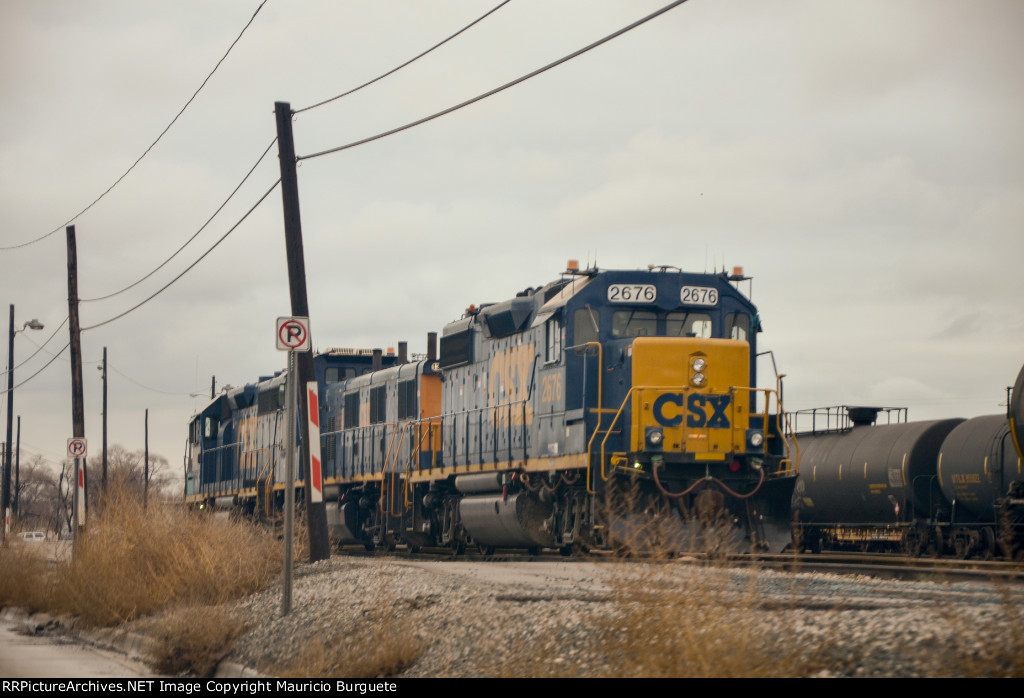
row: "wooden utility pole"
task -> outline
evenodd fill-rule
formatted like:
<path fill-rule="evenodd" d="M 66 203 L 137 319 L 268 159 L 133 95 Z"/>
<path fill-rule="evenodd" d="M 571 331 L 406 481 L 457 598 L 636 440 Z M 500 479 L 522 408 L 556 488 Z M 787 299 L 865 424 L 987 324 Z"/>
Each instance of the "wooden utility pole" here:
<path fill-rule="evenodd" d="M 291 315 L 309 318 L 297 178 L 296 160 L 291 122 L 292 115 L 289 102 L 275 102 L 275 109 L 279 152 L 286 250 L 291 302 Z M 312 503 L 311 491 L 312 469 L 309 444 L 309 420 L 307 400 L 299 399 L 301 436 L 303 445 L 302 466 L 306 484 L 305 493 L 311 562 L 329 559 L 330 553 L 325 506 L 324 502 Z M 298 394 L 304 394 L 306 383 L 315 380 L 312 351 L 302 353 L 297 359 Z"/>
<path fill-rule="evenodd" d="M 145 411 L 144 432 L 145 430 L 144 439 L 145 448 L 144 463 L 144 509 L 148 506 L 149 465 L 148 434 L 148 407 Z"/>
<path fill-rule="evenodd" d="M 73 438 L 85 438 L 83 385 L 80 336 L 81 332 L 78 313 L 77 278 L 77 256 L 75 232 L 75 226 L 71 225 L 66 227 L 68 268 L 69 322 L 71 357 Z M 86 465 L 83 458 L 76 460 L 76 483 L 74 491 L 74 540 L 77 547 L 79 523 L 85 521 L 85 510 L 87 506 L 87 500 L 84 491 L 80 497 L 78 489 L 84 490 L 86 481 Z M 82 511 L 78 511 L 80 501 Z"/>
<path fill-rule="evenodd" d="M 16 518 L 19 511 L 20 487 L 20 414 L 17 418 L 17 423 L 15 455 L 15 481 L 13 499 L 13 511 Z"/>
<path fill-rule="evenodd" d="M 2 513 L 3 523 L 0 535 L 5 545 L 10 532 L 11 520 L 11 488 L 12 466 L 11 456 L 14 383 L 13 379 L 14 375 L 14 323 L 15 305 L 10 304 L 10 327 L 9 338 L 8 371 L 6 430 L 6 441 L 4 442 L 3 459 L 2 505 L 0 509 Z"/>
<path fill-rule="evenodd" d="M 102 413 L 103 417 L 102 428 L 102 472 L 101 489 L 105 496 L 107 485 L 108 459 L 107 452 L 107 425 L 108 421 L 107 412 L 107 347 L 103 347 L 103 352 L 102 375 L 103 382 L 102 395 Z"/>

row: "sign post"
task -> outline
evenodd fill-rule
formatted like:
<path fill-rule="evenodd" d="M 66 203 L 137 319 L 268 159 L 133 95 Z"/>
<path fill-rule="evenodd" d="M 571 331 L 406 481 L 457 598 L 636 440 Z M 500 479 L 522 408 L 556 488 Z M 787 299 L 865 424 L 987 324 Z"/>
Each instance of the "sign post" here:
<path fill-rule="evenodd" d="M 72 549 L 73 558 L 77 556 L 77 551 L 80 531 L 86 524 L 86 506 L 85 473 L 84 464 L 87 457 L 87 439 L 83 437 L 72 437 L 67 440 L 67 456 L 74 461 L 75 480 L 72 503 L 73 513 Z"/>
<path fill-rule="evenodd" d="M 286 469 L 284 543 L 284 564 L 282 586 L 282 615 L 290 614 L 292 595 L 294 509 L 296 418 L 295 412 L 298 399 L 299 383 L 296 370 L 296 352 L 309 352 L 311 347 L 309 327 L 309 319 L 305 317 L 278 317 L 276 327 L 276 349 L 288 352 L 288 366 L 286 388 Z"/>

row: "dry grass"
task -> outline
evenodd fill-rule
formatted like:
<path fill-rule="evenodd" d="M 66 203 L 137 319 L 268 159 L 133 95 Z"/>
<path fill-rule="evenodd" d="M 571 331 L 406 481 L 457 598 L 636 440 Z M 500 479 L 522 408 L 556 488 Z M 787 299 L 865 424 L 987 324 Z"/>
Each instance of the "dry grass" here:
<path fill-rule="evenodd" d="M 1005 584 L 1001 589 L 1002 603 L 983 624 L 952 607 L 938 608 L 938 613 L 953 630 L 944 660 L 934 659 L 929 675 L 934 676 L 981 678 L 1024 678 L 1024 613 L 1019 600 Z"/>
<path fill-rule="evenodd" d="M 136 497 L 114 489 L 106 494 L 104 512 L 90 518 L 88 534 L 79 541 L 75 559 L 53 566 L 21 565 L 9 551 L 3 550 L 0 564 L 14 568 L 11 575 L 3 574 L 6 591 L 0 602 L 78 616 L 84 626 L 107 626 L 129 621 L 181 603 L 217 604 L 261 589 L 274 582 L 282 564 L 279 547 L 271 534 L 245 523 L 233 522 L 153 502 L 145 510 Z"/>
<path fill-rule="evenodd" d="M 149 631 L 156 641 L 152 656 L 153 667 L 161 673 L 171 675 L 187 674 L 202 677 L 211 676 L 218 663 L 231 651 L 235 640 L 248 629 L 242 622 L 220 607 L 202 606 L 183 606 L 170 611 L 154 621 Z"/>
<path fill-rule="evenodd" d="M 763 594 L 755 588 L 756 575 L 737 575 L 729 569 L 707 567 L 693 568 L 656 562 L 621 565 L 610 571 L 611 601 L 584 624 L 585 628 L 573 630 L 574 638 L 557 634 L 531 644 L 518 644 L 506 652 L 508 664 L 487 668 L 491 676 L 561 678 L 636 678 L 805 677 L 822 668 L 823 648 L 806 648 L 786 610 L 766 607 Z M 577 642 L 577 646 L 568 652 L 565 643 Z"/>
<path fill-rule="evenodd" d="M 18 606 L 32 612 L 48 609 L 50 605 L 54 580 L 40 544 L 26 543 L 14 538 L 5 546 L 0 547 L 0 608 L 7 606 Z"/>
<path fill-rule="evenodd" d="M 587 629 L 570 637 L 553 637 L 535 647 L 516 646 L 512 664 L 494 668 L 488 673 L 503 676 L 615 678 L 806 677 L 821 668 L 822 647 L 808 649 L 795 626 L 794 615 L 772 603 L 757 586 L 757 574 L 729 569 L 727 559 L 741 551 L 743 544 L 719 513 L 705 517 L 705 526 L 689 526 L 656 495 L 640 490 L 635 482 L 612 493 L 605 505 L 605 520 L 613 546 L 626 556 L 635 554 L 643 559 L 611 565 L 606 574 L 610 595 L 609 606 L 586 621 Z M 679 562 L 675 556 L 680 549 L 700 552 L 706 562 L 692 565 Z M 585 646 L 568 653 L 556 650 L 561 644 L 582 639 Z"/>
<path fill-rule="evenodd" d="M 314 639 L 300 657 L 283 666 L 270 669 L 270 673 L 283 678 L 318 678 L 341 677 L 356 679 L 365 678 L 388 678 L 395 677 L 418 660 L 425 646 L 416 636 L 410 624 L 385 617 L 368 620 L 368 625 L 356 628 L 349 632 L 338 633 L 326 640 Z"/>
<path fill-rule="evenodd" d="M 394 678 L 417 661 L 426 648 L 417 631 L 415 622 L 409 615 L 402 615 L 403 604 L 396 604 L 385 580 L 379 589 L 360 623 L 353 627 L 340 631 L 335 629 L 324 639 L 315 636 L 301 655 L 284 665 L 264 668 L 267 673 L 284 678 L 319 678 L 342 677 L 355 679 Z"/>
<path fill-rule="evenodd" d="M 654 566 L 632 574 L 621 572 L 613 586 L 617 613 L 598 624 L 604 676 L 629 677 L 781 677 L 806 676 L 818 668 L 814 654 L 800 643 L 784 612 L 766 610 L 752 575 L 745 587 L 735 588 L 729 569 L 707 568 L 688 576 L 688 586 L 679 587 L 679 576 Z"/>

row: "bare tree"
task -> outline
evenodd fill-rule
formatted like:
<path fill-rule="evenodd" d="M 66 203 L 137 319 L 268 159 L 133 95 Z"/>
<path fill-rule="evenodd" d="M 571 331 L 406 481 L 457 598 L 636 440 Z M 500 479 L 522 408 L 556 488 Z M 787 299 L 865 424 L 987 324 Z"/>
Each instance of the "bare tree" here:
<path fill-rule="evenodd" d="M 14 495 L 17 504 L 18 526 L 24 530 L 46 530 L 57 531 L 60 523 L 60 496 L 58 476 L 43 456 L 36 454 L 20 467 L 20 477 Z"/>
<path fill-rule="evenodd" d="M 120 487 L 142 498 L 145 490 L 146 478 L 145 450 L 130 451 L 117 443 L 108 448 L 108 487 Z M 165 457 L 151 452 L 149 456 L 149 496 L 154 496 L 171 485 L 173 480 L 173 474 Z M 89 500 L 101 505 L 101 485 L 99 477 L 92 476 L 87 479 L 87 488 Z M 91 474 L 102 472 L 102 456 L 98 455 L 89 459 L 87 471 Z"/>

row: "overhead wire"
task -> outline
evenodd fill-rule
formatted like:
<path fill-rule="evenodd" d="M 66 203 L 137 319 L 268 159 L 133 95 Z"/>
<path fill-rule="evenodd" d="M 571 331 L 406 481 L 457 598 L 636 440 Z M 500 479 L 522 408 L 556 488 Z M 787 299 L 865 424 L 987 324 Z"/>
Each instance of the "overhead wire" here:
<path fill-rule="evenodd" d="M 142 388 L 153 392 L 167 395 L 192 397 L 192 393 L 171 392 L 150 387 L 130 377 L 113 366 L 108 361 L 107 368 L 110 370 L 118 374 L 132 383 Z"/>
<path fill-rule="evenodd" d="M 475 97 L 436 113 L 385 132 L 340 146 L 303 156 L 296 157 L 296 162 L 335 153 L 387 137 L 433 120 L 495 95 L 573 59 L 638 27 L 682 4 L 688 0 L 675 0 L 675 1 L 620 29 L 576 51 L 516 79 Z M 148 297 L 125 311 L 104 321 L 82 328 L 83 332 L 107 325 L 133 312 L 153 299 L 180 279 L 191 270 L 236 230 L 281 182 L 280 177 L 271 186 L 243 216 L 220 238 L 198 258 L 170 281 Z M 73 220 L 90 208 L 117 185 L 159 140 L 194 98 L 195 94 L 160 136 L 120 179 L 95 201 L 76 215 Z M 44 370 L 71 345 L 69 341 L 54 357 L 28 378 L 18 383 L 15 388 L 22 386 L 33 379 Z M 217 68 L 244 33 L 266 1 L 264 0 L 228 51 L 214 69 L 215 72 Z M 461 33 L 501 7 L 509 1 L 505 1 L 470 25 L 445 40 L 447 41 Z M 60 227 L 33 241 L 10 247 L 0 247 L 0 251 L 29 245 L 57 232 Z M 366 84 L 370 84 L 392 73 L 431 51 L 436 46 L 393 70 Z M 136 285 L 163 266 L 182 250 L 178 249 L 171 257 L 145 277 L 122 290 L 123 291 Z M 351 91 L 299 111 L 305 111 L 342 97 L 355 91 Z M 273 144 L 273 141 L 257 162 L 257 166 Z M 114 294 L 88 300 L 99 300 L 116 295 L 119 291 Z M 213 73 L 211 73 L 196 92 L 202 89 Z M 356 89 L 360 89 L 367 85 L 363 85 Z M 0 395 L 8 392 L 4 390 Z M 195 235 L 186 244 L 193 239 Z"/>
<path fill-rule="evenodd" d="M 281 181 L 279 177 L 274 183 L 240 219 L 220 238 L 198 258 L 170 281 L 148 297 L 142 301 L 123 312 L 106 320 L 90 326 L 82 328 L 83 332 L 95 329 L 111 323 L 125 316 L 149 302 L 180 279 L 192 269 L 239 227 L 258 206 L 269 196 Z"/>
<path fill-rule="evenodd" d="M 572 53 L 514 80 L 475 97 L 441 111 L 387 131 L 343 145 L 310 154 L 296 157 L 297 162 L 339 152 L 349 149 L 405 131 L 451 113 L 495 95 L 573 59 L 636 28 L 682 4 L 688 0 L 675 0 L 675 1 L 636 21 Z"/>
<path fill-rule="evenodd" d="M 247 23 L 220 59 L 185 104 L 157 137 L 121 176 L 93 201 L 59 227 L 35 239 L 15 245 L 7 246 L 0 246 L 0 251 L 6 251 L 25 247 L 41 241 L 63 229 L 77 219 L 110 193 L 142 160 L 160 141 L 195 99 L 230 53 L 253 22 L 267 0 L 263 0 L 257 8 Z"/>
<path fill-rule="evenodd" d="M 71 342 L 69 341 L 58 353 L 52 354 L 52 358 L 45 364 L 29 377 L 23 380 L 12 387 L 11 390 L 16 389 L 24 385 L 33 379 L 49 366 L 70 346 Z M 10 391 L 6 389 L 0 391 L 0 395 L 5 395 Z"/>
<path fill-rule="evenodd" d="M 149 391 L 167 395 L 192 397 L 192 393 L 187 393 L 167 391 L 161 390 L 144 384 L 121 371 L 114 366 L 108 360 L 107 368 L 134 384 Z M 62 354 L 70 345 L 70 340 L 59 352 L 55 353 L 45 349 L 45 345 L 36 345 L 40 348 L 37 351 L 46 351 L 51 357 L 50 361 L 31 376 L 15 386 L 17 388 L 31 380 L 56 359 L 60 358 L 68 363 L 70 359 L 63 358 Z M 83 360 L 83 364 L 102 366 L 102 360 Z M 1 395 L 7 391 L 2 391 Z"/>
<path fill-rule="evenodd" d="M 56 335 L 68 320 L 68 316 L 67 315 L 50 336 L 50 337 L 41 344 L 35 342 L 27 335 L 24 336 L 25 339 L 37 347 L 36 351 L 16 365 L 14 368 L 16 370 L 28 362 L 44 349 L 45 345 L 49 343 Z M 10 371 L 11 369 L 0 372 L 0 375 L 4 375 Z"/>
<path fill-rule="evenodd" d="M 154 269 L 133 283 L 119 290 L 109 294 L 93 298 L 81 298 L 80 302 L 91 302 L 109 299 L 131 289 L 149 278 L 167 264 L 197 237 L 225 207 L 249 178 L 266 156 L 277 140 L 276 136 L 263 152 L 257 161 L 235 188 L 199 229 L 174 252 Z"/>
<path fill-rule="evenodd" d="M 486 13 L 456 32 L 421 53 L 398 66 L 358 86 L 340 94 L 312 105 L 293 111 L 294 115 L 320 107 L 352 94 L 402 69 L 428 54 L 463 33 L 495 12 L 512 0 L 505 0 Z"/>

